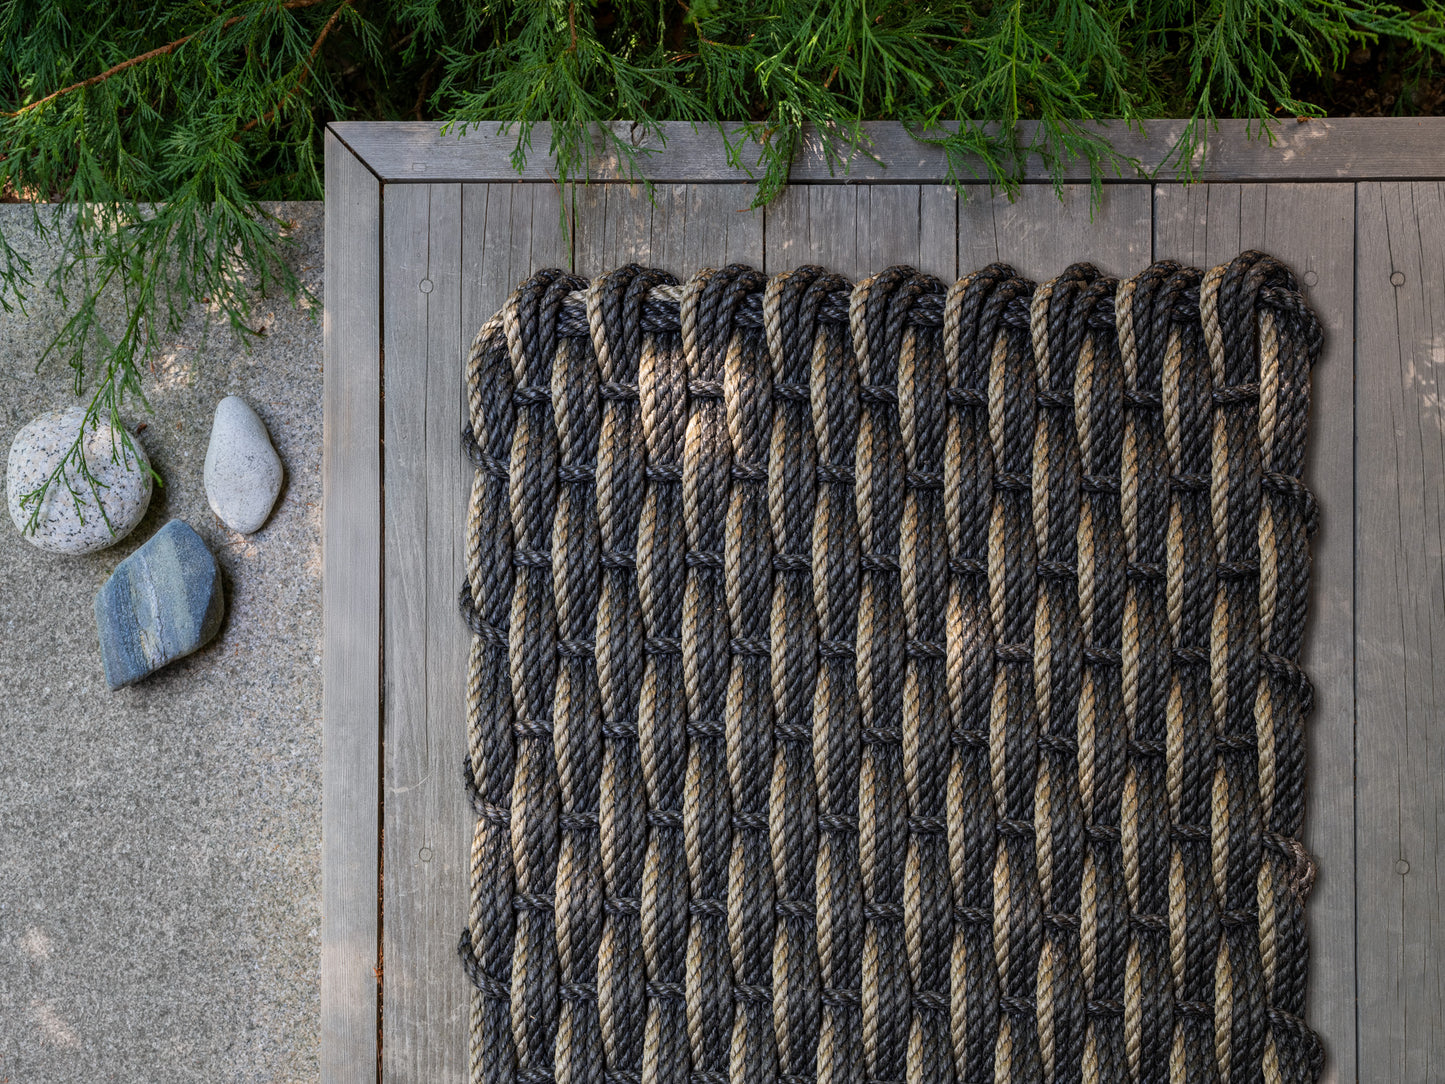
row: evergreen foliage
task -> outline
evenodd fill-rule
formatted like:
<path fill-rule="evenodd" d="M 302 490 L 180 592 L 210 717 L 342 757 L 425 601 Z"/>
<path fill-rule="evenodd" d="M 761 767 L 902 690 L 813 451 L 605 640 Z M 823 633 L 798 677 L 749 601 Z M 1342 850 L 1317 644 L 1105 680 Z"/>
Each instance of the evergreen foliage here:
<path fill-rule="evenodd" d="M 1410 85 L 1438 79 L 1445 66 L 1445 0 L 1421 0 L 1404 7 L 1378 0 L 679 0 L 161 0 L 144 5 L 99 0 L 0 0 L 0 182 L 8 198 L 61 204 L 61 211 L 35 214 L 62 259 L 52 277 L 36 283 L 25 260 L 0 236 L 0 303 L 9 309 L 36 288 L 57 292 L 69 313 L 46 354 L 67 362 L 92 414 L 118 415 L 126 396 L 143 401 L 139 373 L 158 336 L 202 300 L 242 337 L 251 334 L 251 302 L 258 291 L 298 296 L 302 287 L 283 259 L 281 225 L 262 201 L 321 198 L 321 127 L 327 119 L 426 119 L 461 127 L 502 122 L 517 136 L 517 161 L 531 151 L 531 126 L 547 120 L 563 177 L 585 175 L 588 126 L 600 120 L 747 122 L 747 135 L 763 138 L 759 201 L 778 192 L 804 122 L 819 125 L 838 150 L 856 140 L 863 120 L 891 119 L 947 149 L 957 178 L 1013 186 L 1024 154 L 1039 154 L 1055 171 L 1081 155 L 1098 175 L 1114 152 L 1080 120 L 1182 116 L 1192 120 L 1176 152 L 1183 163 L 1216 117 L 1318 116 L 1310 90 L 1362 45 L 1388 44 L 1406 82 L 1396 111 L 1411 109 Z M 123 322 L 102 320 L 96 302 L 107 290 L 123 298 Z M 60 482 L 73 487 L 87 481 L 77 448 Z M 1041 121 L 1026 147 L 1013 121 Z M 617 151 L 632 161 L 633 145 L 617 138 Z"/>

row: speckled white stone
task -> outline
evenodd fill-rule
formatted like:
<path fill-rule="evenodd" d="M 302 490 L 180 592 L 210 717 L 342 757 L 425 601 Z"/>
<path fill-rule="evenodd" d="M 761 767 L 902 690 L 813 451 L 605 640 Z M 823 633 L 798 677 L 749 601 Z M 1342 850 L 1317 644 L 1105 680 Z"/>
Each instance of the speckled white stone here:
<path fill-rule="evenodd" d="M 282 464 L 271 443 L 264 423 L 246 402 L 238 396 L 226 396 L 217 406 L 204 467 L 204 485 L 210 507 L 228 527 L 245 535 L 260 529 L 270 514 L 282 484 Z"/>
<path fill-rule="evenodd" d="M 68 408 L 36 417 L 16 434 L 10 449 L 6 474 L 9 514 L 25 540 L 45 551 L 68 554 L 84 554 L 104 549 L 126 536 L 144 516 L 153 490 L 148 458 L 134 435 L 128 450 L 106 420 L 98 420 L 87 429 L 83 449 L 88 470 L 101 484 L 100 501 L 73 461 L 66 466 L 66 474 L 76 495 L 58 480 L 48 488 L 34 533 L 27 531 L 32 509 L 21 506 L 21 497 L 39 487 L 59 465 L 79 433 L 86 413 L 82 408 Z"/>

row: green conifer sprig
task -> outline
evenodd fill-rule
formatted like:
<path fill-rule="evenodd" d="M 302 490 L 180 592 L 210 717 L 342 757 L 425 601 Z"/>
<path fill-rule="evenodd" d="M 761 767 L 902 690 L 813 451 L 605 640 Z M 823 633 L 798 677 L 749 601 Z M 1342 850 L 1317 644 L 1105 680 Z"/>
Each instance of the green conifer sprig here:
<path fill-rule="evenodd" d="M 563 181 L 585 178 L 598 122 L 629 119 L 656 136 L 663 121 L 745 125 L 731 134 L 736 162 L 756 170 L 759 204 L 782 189 L 804 124 L 816 125 L 830 154 L 842 156 L 861 141 L 864 120 L 894 120 L 947 152 L 953 180 L 1014 189 L 1027 157 L 1039 156 L 1057 180 L 1072 161 L 1085 160 L 1095 180 L 1126 164 L 1089 120 L 1178 116 L 1190 121 L 1170 160 L 1187 171 L 1210 123 L 1228 115 L 1259 122 L 1323 112 L 1300 88 L 1339 67 L 1359 46 L 1387 42 L 1408 81 L 1438 80 L 1445 51 L 1445 0 L 1416 0 L 1407 7 L 1378 0 L 403 0 L 165 0 L 145 5 L 99 0 L 0 0 L 0 185 L 6 198 L 57 203 L 33 218 L 59 262 L 42 282 L 7 238 L 0 236 L 0 304 L 9 310 L 39 288 L 60 297 L 67 314 L 44 355 L 69 364 L 75 393 L 89 396 L 88 418 L 108 417 L 119 434 L 122 405 L 145 400 L 140 373 L 160 340 L 199 304 L 244 341 L 254 334 L 252 304 L 259 294 L 300 298 L 305 290 L 285 260 L 285 227 L 263 201 L 321 198 L 321 127 L 330 118 L 423 119 L 452 126 L 499 125 L 513 133 L 520 166 L 537 123 L 550 122 L 550 146 Z M 76 458 L 26 500 L 34 523 L 49 485 L 62 484 L 79 506 L 82 487 L 99 485 Z M 610 152 L 642 173 L 646 168 L 631 140 L 609 128 Z M 1406 112 L 1413 101 L 1407 84 L 1395 107 Z"/>

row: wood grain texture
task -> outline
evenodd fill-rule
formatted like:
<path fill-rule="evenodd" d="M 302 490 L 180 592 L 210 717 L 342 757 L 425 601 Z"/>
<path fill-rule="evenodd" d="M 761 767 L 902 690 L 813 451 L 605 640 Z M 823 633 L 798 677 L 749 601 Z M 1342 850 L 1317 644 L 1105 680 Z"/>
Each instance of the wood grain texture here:
<path fill-rule="evenodd" d="M 381 186 L 361 162 L 328 133 L 325 144 L 325 298 L 323 324 L 323 763 L 320 1077 L 325 1084 L 354 1084 L 377 1076 L 378 862 L 381 610 L 380 313 L 379 239 Z"/>
<path fill-rule="evenodd" d="M 499 310 L 512 290 L 531 273 L 544 268 L 570 268 L 573 261 L 572 218 L 562 214 L 561 189 L 547 184 L 507 183 L 462 186 L 463 285 L 463 349 L 469 350 L 477 329 Z M 464 373 L 458 375 L 464 401 Z M 458 413 L 458 428 L 465 422 L 465 413 Z"/>
<path fill-rule="evenodd" d="M 1152 209 L 1149 189 L 1134 187 L 1108 188 L 1096 204 L 1087 185 L 1065 185 L 1059 194 L 1051 188 L 1023 188 L 1012 202 L 1003 196 L 990 196 L 985 187 L 973 187 L 958 208 L 958 264 L 961 275 L 998 260 L 1009 264 L 1022 275 L 1041 282 L 1060 274 L 1071 262 L 1090 261 L 1106 274 L 1125 278 L 1143 269 L 1150 262 Z"/>
<path fill-rule="evenodd" d="M 855 281 L 891 265 L 905 264 L 952 282 L 957 268 L 955 232 L 958 199 L 951 188 L 935 185 L 878 185 L 856 186 L 800 185 L 787 187 L 765 211 L 767 236 L 763 265 L 769 274 L 812 263 Z"/>
<path fill-rule="evenodd" d="M 741 263 L 760 267 L 763 255 L 763 212 L 749 209 L 755 190 L 748 184 L 726 185 L 667 184 L 654 186 L 652 200 L 643 186 L 589 185 L 574 189 L 576 270 L 589 278 L 631 262 L 663 268 L 683 280 L 702 267 Z"/>
<path fill-rule="evenodd" d="M 1310 611 L 1302 662 L 1315 688 L 1315 707 L 1308 722 L 1307 801 L 1303 842 L 1319 862 L 1319 875 L 1308 904 L 1311 961 L 1307 1020 L 1323 1038 L 1328 1054 L 1323 1084 L 1356 1081 L 1355 956 L 1355 875 L 1354 500 L 1354 186 L 1350 184 L 1219 184 L 1202 186 L 1159 185 L 1155 191 L 1154 256 L 1206 268 L 1227 261 L 1245 249 L 1257 248 L 1283 259 L 1298 275 L 1308 300 L 1326 328 L 1325 350 L 1313 373 L 1311 432 L 1305 479 L 1321 508 L 1321 527 L 1313 542 Z"/>
<path fill-rule="evenodd" d="M 1445 513 L 1445 194 L 1438 183 L 1362 183 L 1357 187 L 1357 335 L 1356 652 L 1358 708 L 1356 849 L 1358 858 L 1359 1079 L 1423 1082 L 1439 1079 L 1445 1056 L 1445 927 L 1441 920 L 1441 887 L 1445 872 L 1445 717 L 1442 713 L 1445 661 Z"/>
<path fill-rule="evenodd" d="M 464 362 L 476 329 L 500 307 L 510 289 L 537 268 L 568 265 L 571 245 L 553 185 L 387 186 L 385 203 L 386 499 L 386 666 L 384 977 L 382 1080 L 462 1084 L 469 1078 L 468 1021 L 471 991 L 455 955 L 456 938 L 466 922 L 473 817 L 461 784 L 461 763 L 466 751 L 464 685 L 469 636 L 456 610 L 456 591 L 464 575 L 464 527 L 471 472 L 458 440 L 464 421 Z"/>
<path fill-rule="evenodd" d="M 1445 139 L 1445 118 L 1348 118 L 1278 123 L 1267 136 L 1241 120 L 1223 120 L 1209 136 L 1205 153 L 1195 161 L 1196 179 L 1206 181 L 1320 180 L 1438 178 L 1445 174 L 1438 148 Z M 488 123 L 463 134 L 444 135 L 436 122 L 334 122 L 328 127 L 387 182 L 551 180 L 557 175 L 548 150 L 551 126 L 542 122 L 533 129 L 525 169 L 519 174 L 510 162 L 517 134 Z M 855 154 L 843 164 L 829 158 L 815 130 L 806 127 L 790 173 L 791 181 L 805 183 L 938 183 L 955 176 L 942 149 L 913 139 L 896 121 L 865 123 L 870 155 Z M 641 174 L 654 182 L 744 182 L 760 176 L 757 150 L 743 146 L 740 167 L 731 163 L 727 142 L 718 130 L 677 121 L 663 124 L 661 141 L 624 121 L 610 126 L 641 153 Z M 1115 122 L 1083 125 L 1109 137 L 1123 158 L 1136 160 L 1145 172 L 1126 166 L 1108 181 L 1146 184 L 1169 157 L 1185 126 L 1183 120 L 1145 121 L 1140 131 Z M 630 170 L 609 142 L 595 135 L 591 151 L 591 177 L 600 181 L 627 181 Z M 1036 155 L 1024 162 L 1024 183 L 1051 183 L 1054 179 Z M 1076 159 L 1063 166 L 1062 181 L 1088 181 L 1088 164 Z M 986 176 L 977 163 L 964 162 L 956 174 L 965 180 Z M 1020 140 L 1027 146 L 1037 134 L 1035 123 L 1020 125 Z M 1166 179 L 1178 175 L 1172 163 L 1159 175 Z"/>
<path fill-rule="evenodd" d="M 462 198 L 460 185 L 388 186 L 384 197 L 385 482 L 384 845 L 382 1073 L 386 1081 L 465 1081 L 467 1069 L 465 1034 L 471 996 L 454 954 L 456 935 L 465 925 L 472 815 L 459 782 L 465 739 L 464 681 L 469 634 L 455 613 L 455 594 L 464 573 L 465 502 L 470 478 L 458 444 L 458 403 L 463 350 L 461 307 Z M 438 1032 L 460 1041 L 434 1041 Z"/>

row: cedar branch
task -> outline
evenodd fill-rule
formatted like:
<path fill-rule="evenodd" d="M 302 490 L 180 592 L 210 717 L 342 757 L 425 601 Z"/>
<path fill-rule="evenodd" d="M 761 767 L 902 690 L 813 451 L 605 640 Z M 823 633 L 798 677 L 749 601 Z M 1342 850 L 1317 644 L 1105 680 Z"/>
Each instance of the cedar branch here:
<path fill-rule="evenodd" d="M 308 62 L 294 86 L 282 98 L 259 118 L 254 118 L 242 127 L 241 132 L 249 132 L 261 124 L 269 123 L 279 109 L 303 87 L 311 72 L 312 66 L 325 40 L 337 23 L 342 12 L 351 4 L 353 0 L 342 0 L 322 28 L 309 52 Z"/>
<path fill-rule="evenodd" d="M 125 70 L 155 58 L 172 53 L 198 35 L 197 31 L 146 52 L 130 58 L 98 74 L 59 89 L 44 97 L 17 110 L 2 115 L 16 117 L 74 91 L 101 83 Z M 287 0 L 279 7 L 284 10 L 293 10 L 315 6 L 324 0 Z M 226 21 L 220 29 L 224 31 L 242 20 L 240 15 Z"/>

